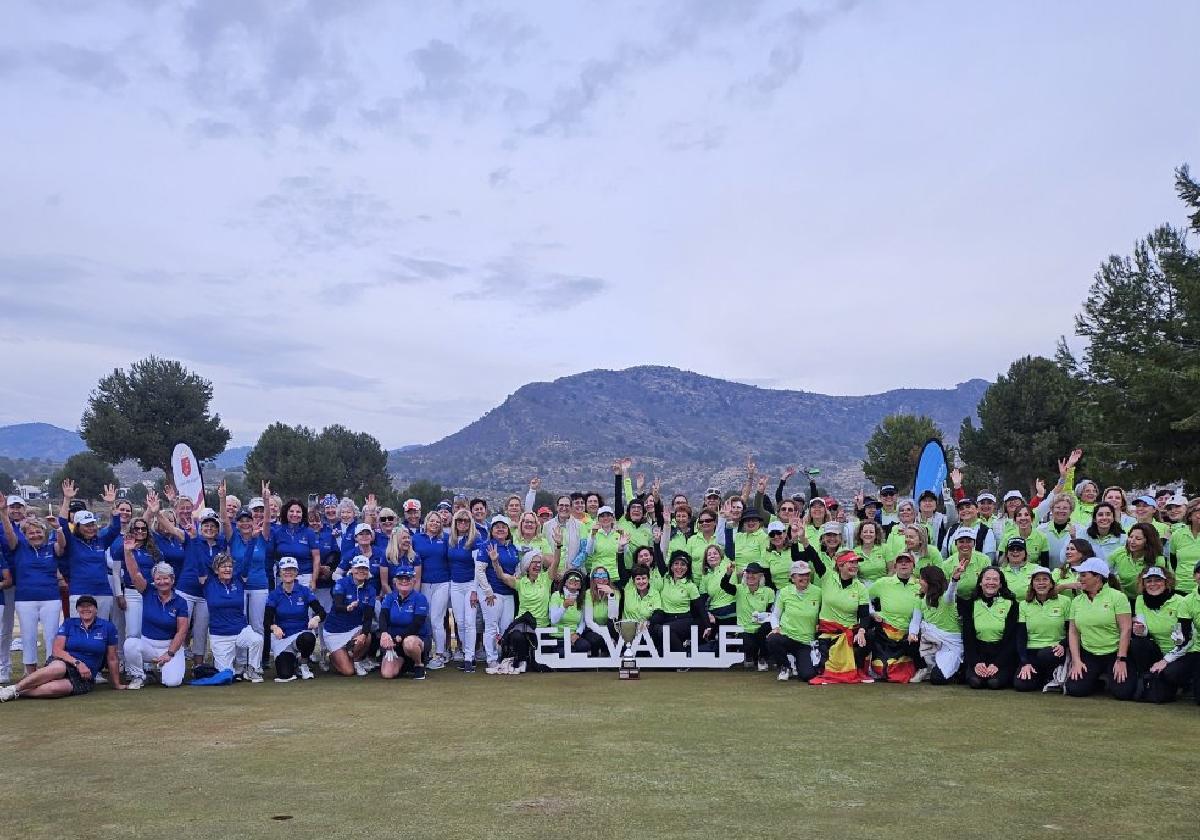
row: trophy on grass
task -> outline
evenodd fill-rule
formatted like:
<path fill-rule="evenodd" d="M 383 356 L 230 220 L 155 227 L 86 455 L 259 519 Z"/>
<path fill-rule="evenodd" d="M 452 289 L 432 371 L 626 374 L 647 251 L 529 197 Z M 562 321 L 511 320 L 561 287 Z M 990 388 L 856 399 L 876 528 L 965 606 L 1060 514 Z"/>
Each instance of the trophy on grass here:
<path fill-rule="evenodd" d="M 619 673 L 619 678 L 623 680 L 639 678 L 639 669 L 637 661 L 632 649 L 632 643 L 637 636 L 642 622 L 631 620 L 620 620 L 615 623 L 623 643 L 620 660 Z"/>

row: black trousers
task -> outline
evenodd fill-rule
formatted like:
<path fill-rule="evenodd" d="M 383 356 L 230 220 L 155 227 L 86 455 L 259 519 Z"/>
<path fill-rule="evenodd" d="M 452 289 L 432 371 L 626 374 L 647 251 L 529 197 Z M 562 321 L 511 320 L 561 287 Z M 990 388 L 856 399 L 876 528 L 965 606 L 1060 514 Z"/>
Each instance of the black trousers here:
<path fill-rule="evenodd" d="M 1144 675 L 1145 684 L 1142 699 L 1148 702 L 1159 703 L 1171 702 L 1176 699 L 1180 689 L 1190 687 L 1197 703 L 1200 704 L 1200 652 L 1194 652 L 1168 664 L 1159 674 L 1151 673 L 1148 669 Z"/>
<path fill-rule="evenodd" d="M 1009 688 L 1012 683 L 1014 672 L 1011 656 L 1004 651 L 1001 644 L 997 642 L 986 642 L 976 640 L 975 645 L 975 655 L 973 661 L 963 664 L 966 684 L 973 689 L 983 689 L 996 690 Z M 992 665 L 997 667 L 997 672 L 992 677 L 981 677 L 974 672 L 976 664 Z"/>
<path fill-rule="evenodd" d="M 1101 681 L 1105 682 L 1109 694 L 1117 700 L 1132 700 L 1137 690 L 1137 675 L 1132 667 L 1127 668 L 1127 676 L 1124 682 L 1118 683 L 1111 672 L 1116 661 L 1116 654 L 1094 654 L 1082 648 L 1081 653 L 1081 661 L 1086 667 L 1086 672 L 1078 679 L 1072 679 L 1069 674 L 1065 687 L 1069 696 L 1080 697 L 1089 696 L 1096 691 Z"/>
<path fill-rule="evenodd" d="M 683 614 L 666 614 L 666 622 L 651 624 L 651 630 L 656 647 L 661 644 L 661 627 L 665 625 L 669 630 L 670 647 L 674 651 L 680 651 L 685 649 L 685 645 L 689 642 L 693 621 L 690 613 Z"/>
<path fill-rule="evenodd" d="M 1019 676 L 1022 666 L 1018 665 L 1016 674 L 1013 681 L 1013 686 L 1015 690 L 1023 692 L 1036 691 L 1042 689 L 1050 679 L 1055 669 L 1064 663 L 1066 655 L 1065 645 L 1062 656 L 1054 656 L 1053 651 L 1053 646 L 1043 648 L 1026 650 L 1026 664 L 1033 665 L 1034 673 L 1027 679 L 1023 679 Z"/>
<path fill-rule="evenodd" d="M 797 675 L 800 680 L 807 682 L 817 675 L 817 670 L 811 661 L 811 646 L 807 643 L 801 642 L 780 633 L 768 635 L 766 640 L 767 650 L 777 668 L 790 667 L 789 654 L 794 657 Z"/>
<path fill-rule="evenodd" d="M 771 628 L 770 623 L 763 624 L 753 633 L 742 632 L 739 635 L 745 655 L 748 661 L 753 661 L 759 659 L 764 659 L 768 658 L 767 641 L 768 635 Z"/>

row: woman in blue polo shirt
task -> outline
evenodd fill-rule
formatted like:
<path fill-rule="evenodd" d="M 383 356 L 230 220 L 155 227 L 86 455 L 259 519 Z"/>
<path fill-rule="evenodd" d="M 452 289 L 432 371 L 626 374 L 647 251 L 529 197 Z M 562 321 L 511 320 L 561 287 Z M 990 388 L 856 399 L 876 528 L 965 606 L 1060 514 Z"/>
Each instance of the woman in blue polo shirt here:
<path fill-rule="evenodd" d="M 263 639 L 265 632 L 265 610 L 269 593 L 268 562 L 268 544 L 255 530 L 252 512 L 247 508 L 241 508 L 236 515 L 236 527 L 230 541 L 230 553 L 234 560 L 235 575 L 245 584 L 246 616 L 251 627 Z M 262 663 L 265 667 L 267 651 L 263 651 Z"/>
<path fill-rule="evenodd" d="M 475 673 L 474 659 L 477 639 L 476 621 L 478 606 L 478 599 L 475 589 L 475 547 L 478 535 L 468 511 L 460 509 L 453 514 L 447 550 L 451 578 L 450 591 L 450 603 L 460 644 L 454 658 L 462 663 L 459 667 L 466 673 Z"/>
<path fill-rule="evenodd" d="M 312 588 L 319 579 L 320 555 L 317 536 L 307 523 L 307 510 L 299 500 L 292 498 L 282 505 L 279 517 L 279 525 L 272 530 L 271 560 L 275 561 L 284 556 L 294 557 L 301 565 L 299 581 L 302 585 Z M 264 499 L 269 493 L 269 484 L 264 483 Z"/>
<path fill-rule="evenodd" d="M 66 558 L 64 570 L 69 584 L 69 614 L 76 615 L 75 603 L 80 595 L 92 595 L 96 600 L 99 617 L 108 620 L 112 613 L 113 599 L 107 550 L 120 534 L 120 518 L 115 516 L 107 529 L 101 534 L 96 516 L 89 510 L 80 510 L 68 519 L 71 500 L 77 496 L 76 484 L 70 479 L 62 481 L 63 500 L 59 510 L 59 526 L 65 538 L 61 545 L 56 545 L 57 556 Z M 73 533 L 70 524 L 76 526 Z"/>
<path fill-rule="evenodd" d="M 360 555 L 351 561 L 349 575 L 338 580 L 333 589 L 333 607 L 323 626 L 322 643 L 329 656 L 331 666 L 345 677 L 354 674 L 365 676 L 370 670 L 363 661 L 371 646 L 371 628 L 379 589 L 370 577 L 370 560 Z"/>
<path fill-rule="evenodd" d="M 481 604 L 484 620 L 484 649 L 489 673 L 495 673 L 499 666 L 499 651 L 497 642 L 515 618 L 515 603 L 514 590 L 496 575 L 492 567 L 492 555 L 507 575 L 515 575 L 519 564 L 519 554 L 511 539 L 511 523 L 505 516 L 497 515 L 491 520 L 488 539 L 476 550 L 476 588 Z"/>
<path fill-rule="evenodd" d="M 147 493 L 145 518 L 137 517 L 130 520 L 127 533 L 115 540 L 109 551 L 114 563 L 118 565 L 121 578 L 121 593 L 117 600 L 117 606 L 124 614 L 124 640 L 141 637 L 142 609 L 142 593 L 135 586 L 125 562 L 125 549 L 128 545 L 133 553 L 134 565 L 145 580 L 152 580 L 152 569 L 160 562 L 167 562 L 161 550 L 159 541 L 152 536 L 150 525 L 159 515 L 159 500 L 154 491 Z M 174 570 L 174 566 L 168 562 L 169 567 Z"/>
<path fill-rule="evenodd" d="M 39 624 L 42 630 L 46 652 L 50 651 L 53 645 L 61 611 L 58 586 L 60 576 L 55 546 L 48 539 L 47 528 L 41 521 L 28 516 L 22 520 L 20 534 L 14 529 L 6 505 L 0 508 L 0 525 L 2 525 L 4 544 L 9 553 L 11 567 L 15 584 L 15 611 L 20 623 L 22 643 L 22 655 L 26 675 L 35 672 L 37 665 L 37 637 Z"/>
<path fill-rule="evenodd" d="M 241 579 L 234 574 L 234 561 L 230 554 L 218 554 L 212 563 L 212 573 L 203 577 L 201 581 L 204 598 L 209 614 L 209 632 L 215 668 L 219 671 L 236 669 L 245 680 L 254 683 L 262 683 L 261 669 L 263 637 L 250 626 L 246 616 L 246 588 Z"/>
<path fill-rule="evenodd" d="M 420 593 L 428 600 L 429 612 L 429 624 L 432 630 L 433 654 L 428 667 L 433 670 L 444 668 L 449 660 L 448 641 L 446 621 L 450 595 L 450 567 L 448 553 L 449 540 L 444 534 L 440 516 L 436 511 L 428 514 L 425 518 L 422 530 L 413 535 L 413 549 L 421 558 Z"/>
<path fill-rule="evenodd" d="M 341 559 L 341 551 L 343 527 L 340 515 L 340 504 L 335 496 L 328 494 L 322 500 L 324 516 L 320 529 L 316 531 L 319 560 L 320 577 L 311 588 L 327 609 L 332 605 L 331 590 L 333 583 L 333 573 Z"/>
<path fill-rule="evenodd" d="M 283 557 L 278 562 L 279 584 L 269 593 L 264 620 L 271 634 L 270 654 L 274 663 L 275 683 L 286 683 L 299 678 L 307 680 L 315 677 L 308 662 L 316 646 L 316 631 L 327 614 L 325 608 L 309 589 L 298 582 L 298 564 L 295 558 Z"/>
<path fill-rule="evenodd" d="M 414 587 L 414 568 L 407 565 L 399 565 L 392 575 L 393 587 L 391 592 L 383 598 L 379 612 L 380 646 L 384 653 L 380 676 L 390 680 L 405 671 L 411 671 L 413 679 L 425 680 L 425 659 L 429 652 L 431 635 L 430 620 L 430 604 L 424 593 Z"/>
<path fill-rule="evenodd" d="M 0 688 L 0 702 L 22 698 L 55 698 L 85 694 L 89 692 L 102 665 L 107 664 L 115 690 L 127 687 L 121 683 L 117 652 L 117 634 L 115 625 L 97 615 L 97 601 L 92 595 L 84 594 L 78 598 L 75 605 L 79 615 L 67 618 L 57 629 L 50 659 L 45 667 L 27 676 L 16 685 Z"/>
<path fill-rule="evenodd" d="M 153 567 L 151 585 L 140 571 L 132 543 L 126 543 L 124 550 L 124 563 L 134 588 L 142 595 L 141 636 L 127 638 L 123 646 L 126 672 L 130 675 L 129 689 L 141 689 L 145 681 L 145 663 L 159 665 L 162 684 L 168 688 L 182 684 L 186 668 L 186 656 L 184 650 L 189 624 L 188 602 L 175 591 L 174 571 L 168 563 L 160 562 Z"/>
<path fill-rule="evenodd" d="M 201 580 L 209 574 L 212 562 L 218 554 L 227 553 L 229 529 L 224 504 L 224 485 L 222 483 L 220 513 L 208 508 L 200 511 L 196 537 L 191 536 L 160 518 L 159 523 L 160 529 L 183 541 L 185 554 L 183 568 L 176 581 L 176 591 L 188 604 L 191 617 L 191 651 L 194 667 L 203 664 L 207 652 L 209 620 L 208 608 L 203 596 Z"/>

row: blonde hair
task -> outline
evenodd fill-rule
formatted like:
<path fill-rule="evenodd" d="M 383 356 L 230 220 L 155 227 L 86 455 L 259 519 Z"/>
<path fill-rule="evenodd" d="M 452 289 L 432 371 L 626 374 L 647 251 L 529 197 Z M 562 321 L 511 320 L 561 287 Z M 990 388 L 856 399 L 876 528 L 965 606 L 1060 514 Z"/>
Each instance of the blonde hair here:
<path fill-rule="evenodd" d="M 387 560 L 394 565 L 398 563 L 401 556 L 399 545 L 406 535 L 409 539 L 409 545 L 408 550 L 404 556 L 411 561 L 417 555 L 412 546 L 412 541 L 411 536 L 406 528 L 398 528 L 394 537 L 390 540 L 387 548 L 385 554 Z"/>
<path fill-rule="evenodd" d="M 451 541 L 458 540 L 458 534 L 454 524 L 461 521 L 467 521 L 468 527 L 464 547 L 467 550 L 473 550 L 478 533 L 473 520 L 465 507 L 456 511 L 452 517 L 450 536 Z"/>
<path fill-rule="evenodd" d="M 437 534 L 441 535 L 443 528 L 440 516 L 436 511 L 432 511 L 424 517 L 423 528 L 427 536 L 429 535 L 429 530 L 431 523 L 436 524 Z"/>

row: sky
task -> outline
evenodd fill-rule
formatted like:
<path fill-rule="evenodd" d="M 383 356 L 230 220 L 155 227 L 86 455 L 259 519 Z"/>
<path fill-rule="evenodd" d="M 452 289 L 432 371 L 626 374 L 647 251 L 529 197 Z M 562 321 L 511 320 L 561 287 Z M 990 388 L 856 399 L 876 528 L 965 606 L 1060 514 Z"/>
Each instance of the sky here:
<path fill-rule="evenodd" d="M 372 433 L 387 447 L 435 441 L 477 418 L 522 385 L 594 369 L 662 363 L 767 387 L 852 395 L 994 377 L 1022 354 L 1050 354 L 1072 324 L 1099 264 L 1164 222 L 1183 224 L 1172 169 L 1187 161 L 1200 168 L 1200 111 L 1192 97 L 1200 4 L 1192 2 L 758 2 L 349 2 L 345 0 L 211 0 L 204 2 L 49 0 L 7 4 L 0 42 L 0 343 L 8 362 L 0 382 L 0 424 L 45 421 L 73 429 L 98 378 L 151 353 L 177 359 L 214 383 L 213 407 L 241 445 L 276 420 L 318 428 L 335 422 Z"/>

